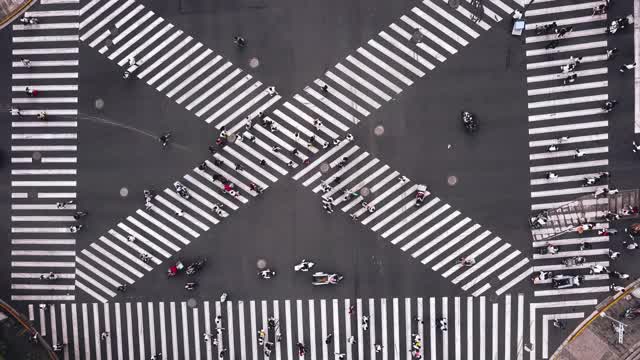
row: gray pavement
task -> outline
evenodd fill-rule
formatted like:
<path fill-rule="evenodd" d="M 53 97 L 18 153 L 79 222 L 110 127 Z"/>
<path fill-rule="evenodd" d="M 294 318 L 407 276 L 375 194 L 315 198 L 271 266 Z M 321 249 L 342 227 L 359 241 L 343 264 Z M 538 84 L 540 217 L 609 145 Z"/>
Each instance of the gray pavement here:
<path fill-rule="evenodd" d="M 526 222 L 530 206 L 526 188 L 530 182 L 525 164 L 529 151 L 526 129 L 525 56 L 520 39 L 510 36 L 509 19 L 498 23 L 485 19 L 494 27 L 486 33 L 458 14 L 460 19 L 482 33 L 477 40 L 459 31 L 470 43 L 464 47 L 444 35 L 460 52 L 448 55 L 445 65 L 429 57 L 438 66 L 421 80 L 388 58 L 384 58 L 416 82 L 402 91 L 358 125 L 348 124 L 356 145 L 380 161 L 416 183 L 426 183 L 437 197 L 456 210 L 484 227 L 476 235 L 487 229 L 524 256 L 531 257 L 530 235 Z M 239 212 L 207 232 L 197 228 L 195 223 L 184 222 L 201 233 L 199 237 L 156 267 L 115 299 L 138 302 L 173 301 L 193 296 L 199 300 L 215 299 L 223 290 L 231 293 L 234 299 L 274 299 L 367 298 L 465 297 L 470 294 L 415 259 L 375 231 L 354 222 L 340 210 L 329 216 L 322 211 L 320 200 L 310 190 L 319 183 L 314 180 L 309 187 L 273 172 L 281 179 Z M 90 212 L 74 247 L 78 253 L 104 235 L 116 242 L 111 230 L 122 232 L 116 225 L 143 207 L 142 188 L 161 190 L 187 173 L 197 176 L 194 167 L 208 157 L 207 148 L 219 134 L 214 126 L 203 121 L 215 108 L 199 119 L 174 100 L 154 90 L 163 81 L 147 86 L 146 79 L 126 81 L 121 78 L 122 70 L 97 51 L 103 45 L 86 46 L 113 23 L 81 42 L 79 74 L 78 206 Z M 248 73 L 265 86 L 275 85 L 285 102 L 294 94 L 303 94 L 314 79 L 328 70 L 350 81 L 349 77 L 332 67 L 338 62 L 353 66 L 343 58 L 364 44 L 392 21 L 407 28 L 398 18 L 416 3 L 409 1 L 389 3 L 350 2 L 346 3 L 250 2 L 218 7 L 206 2 L 142 3 L 232 63 Z M 611 129 L 611 149 L 612 171 L 632 183 L 635 166 L 629 150 L 629 123 L 612 122 Z M 337 288 L 314 288 L 289 268 L 302 257 L 310 258 L 327 270 L 342 272 L 347 278 Z M 204 255 L 210 260 L 198 279 L 202 286 L 193 294 L 184 293 L 182 279 L 166 279 L 166 267 L 178 257 L 187 260 Z M 475 113 L 482 125 L 479 132 L 471 136 L 460 127 L 459 112 L 465 108 Z M 280 274 L 271 282 L 262 282 L 255 277 L 257 260 L 263 259 Z M 512 285 L 507 293 L 527 295 L 523 309 L 536 301 L 526 280 Z M 609 81 L 612 96 L 626 97 L 628 82 L 622 78 Z M 101 275 L 81 279 L 102 297 L 109 297 L 92 281 L 111 287 Z M 154 136 L 169 130 L 173 132 L 172 143 L 164 151 Z M 493 292 L 502 285 L 493 274 L 488 280 L 495 286 L 486 294 L 489 301 L 503 301 Z M 246 49 L 236 49 L 230 39 L 239 33 L 249 40 Z M 615 114 L 621 118 L 633 113 L 631 103 L 623 100 Z M 97 297 L 76 290 L 76 302 L 93 302 Z M 579 296 L 558 296 L 547 300 L 575 302 Z M 517 338 L 515 322 L 513 339 L 500 335 L 499 346 Z M 630 38 L 624 34 L 616 39 L 624 49 Z M 508 18 L 500 8 L 491 3 L 488 9 Z M 358 111 L 333 98 L 335 102 L 356 115 Z M 139 41 L 145 41 L 166 24 L 162 24 Z M 249 64 L 251 59 L 258 58 L 259 66 L 253 70 Z M 375 127 L 384 126 L 383 136 L 374 135 Z M 516 321 L 526 325 L 529 311 Z M 401 224 L 408 212 L 389 224 Z M 513 354 L 523 351 L 520 338 Z M 89 248 L 95 255 L 107 247 L 98 248 Z M 453 175 L 457 181 L 453 186 L 446 182 Z M 96 100 L 101 100 L 105 106 L 96 110 Z M 353 96 L 354 102 L 367 105 L 361 98 Z M 439 22 L 448 20 L 430 12 Z M 375 221 L 379 221 L 393 212 L 395 207 Z M 274 138 L 260 135 L 269 144 Z M 335 87 L 351 97 L 348 89 Z M 608 70 L 616 77 L 615 64 Z M 510 276 L 519 275 L 528 265 Z M 159 207 L 173 216 L 169 208 Z M 79 33 L 89 30 L 98 20 Z M 103 4 L 89 10 L 89 15 Z"/>

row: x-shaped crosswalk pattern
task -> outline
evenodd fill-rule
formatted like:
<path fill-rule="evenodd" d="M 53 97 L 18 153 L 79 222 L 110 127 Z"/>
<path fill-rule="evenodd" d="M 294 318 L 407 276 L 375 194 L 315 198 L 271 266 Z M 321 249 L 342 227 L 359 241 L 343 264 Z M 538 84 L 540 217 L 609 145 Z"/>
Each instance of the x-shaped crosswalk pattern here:
<path fill-rule="evenodd" d="M 180 180 L 188 187 L 193 199 L 185 200 L 168 188 L 158 194 L 150 211 L 138 210 L 77 255 L 68 249 L 74 242 L 66 227 L 74 204 L 60 211 L 65 219 L 50 216 L 14 217 L 12 256 L 29 261 L 13 261 L 13 299 L 32 301 L 72 300 L 74 295 L 56 295 L 80 288 L 102 303 L 116 295 L 115 288 L 124 283 L 131 284 L 260 194 L 247 185 L 252 182 L 265 189 L 293 170 L 293 177 L 338 208 L 420 261 L 479 297 L 492 287 L 499 296 L 530 275 L 532 268 L 520 252 L 430 193 L 421 208 L 413 207 L 416 184 L 358 147 L 347 134 L 350 129 L 470 43 L 514 10 L 501 0 L 485 1 L 480 21 L 475 22 L 478 11 L 469 1 L 452 11 L 444 1 L 424 0 L 293 97 L 287 102 L 245 72 L 133 1 L 92 1 L 78 10 L 35 9 L 31 14 L 44 20 L 37 26 L 13 26 L 22 36 L 14 38 L 14 56 L 68 56 L 78 49 L 52 46 L 79 39 L 161 92 L 219 129 L 239 136 L 237 141 L 222 148 L 203 168 L 196 168 Z M 22 116 L 12 124 L 14 128 L 75 127 L 75 122 L 63 121 L 35 122 L 28 118 L 43 110 L 52 115 L 73 115 L 56 91 L 78 91 L 69 83 L 46 89 L 24 80 L 73 78 L 67 69 L 78 64 L 69 59 L 33 61 L 31 69 L 57 70 L 47 73 L 23 69 L 19 61 L 14 62 L 14 91 L 21 91 L 26 84 L 47 91 L 48 102 L 21 100 Z M 530 329 L 516 332 L 520 349 L 515 356 L 521 359 L 523 334 L 528 332 L 534 360 L 537 345 L 536 322 L 542 321 L 542 355 L 548 357 L 548 321 L 555 317 L 582 317 L 583 313 L 535 315 L 539 309 L 594 305 L 594 299 L 530 304 Z M 26 203 L 12 205 L 12 210 L 58 211 L 53 203 Z M 53 270 L 63 278 L 56 285 L 34 284 L 39 274 Z M 558 52 L 587 50 L 607 45 L 598 42 L 560 47 Z M 23 228 L 24 221 L 54 221 L 60 227 Z M 66 200 L 76 194 L 40 192 L 38 199 Z M 477 258 L 477 267 L 463 268 L 454 261 L 463 255 Z M 43 175 L 53 169 L 15 169 L 13 175 Z M 62 138 L 44 135 L 41 139 L 51 140 L 48 151 L 76 151 L 70 148 L 54 148 Z M 242 195 L 230 197 L 221 181 L 232 183 Z M 78 3 L 74 0 L 42 1 L 42 7 Z M 61 252 L 35 249 L 45 245 L 68 246 Z M 587 29 L 568 37 L 597 36 L 600 32 Z M 600 21 L 584 17 L 566 20 L 567 24 Z M 36 30 L 63 31 L 61 35 L 42 37 Z M 560 7 L 567 13 L 586 8 L 583 4 Z M 38 139 L 26 131 L 14 142 Z M 537 82 L 553 80 L 553 74 L 533 77 Z M 530 97 L 548 93 L 546 89 L 530 89 Z M 541 62 L 527 67 L 550 68 L 552 62 Z M 71 175 L 72 169 L 54 169 L 57 175 Z M 142 253 L 151 255 L 150 263 L 142 262 L 137 256 Z M 534 16 L 549 14 L 551 10 L 534 10 Z M 546 52 L 534 49 L 526 55 L 539 56 Z M 35 151 L 18 144 L 13 151 Z M 527 43 L 539 43 L 543 38 L 532 37 Z M 14 200 L 31 194 L 15 192 Z M 30 186 L 72 186 L 34 183 Z M 363 188 L 370 193 L 365 199 L 360 193 Z M 586 60 L 601 61 L 597 54 Z M 583 85 L 570 91 L 586 90 Z M 137 64 L 128 65 L 133 56 Z M 55 22 L 66 17 L 74 20 Z M 75 29 L 77 36 L 66 34 Z M 36 43 L 49 47 L 34 48 Z M 540 292 L 540 296 L 555 295 Z"/>

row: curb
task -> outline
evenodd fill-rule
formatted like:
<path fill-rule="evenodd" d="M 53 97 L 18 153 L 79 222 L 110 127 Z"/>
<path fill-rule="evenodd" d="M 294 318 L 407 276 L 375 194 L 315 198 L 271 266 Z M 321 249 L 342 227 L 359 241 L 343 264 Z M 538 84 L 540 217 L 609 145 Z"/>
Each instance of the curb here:
<path fill-rule="evenodd" d="M 588 317 L 569 335 L 552 355 L 550 359 L 555 359 L 559 354 L 565 348 L 581 334 L 587 329 L 590 324 L 600 317 L 600 314 L 603 313 L 637 288 L 640 286 L 640 278 L 627 286 L 623 292 L 617 293 L 604 299 L 604 300 L 595 306 L 596 310 Z"/>
<path fill-rule="evenodd" d="M 37 2 L 34 0 L 28 0 L 19 7 L 7 15 L 4 19 L 0 20 L 0 30 L 2 29 L 15 19 L 17 17 Z"/>

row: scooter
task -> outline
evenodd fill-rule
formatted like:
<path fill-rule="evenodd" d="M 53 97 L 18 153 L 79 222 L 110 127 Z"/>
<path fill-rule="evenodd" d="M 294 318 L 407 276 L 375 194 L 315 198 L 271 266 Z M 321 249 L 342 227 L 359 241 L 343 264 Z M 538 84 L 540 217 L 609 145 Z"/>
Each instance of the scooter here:
<path fill-rule="evenodd" d="M 308 261 L 305 259 L 304 259 L 298 264 L 294 265 L 294 271 L 299 272 L 297 271 L 301 271 L 305 272 L 308 271 L 314 267 L 315 265 L 315 263 Z"/>
<path fill-rule="evenodd" d="M 205 257 L 189 265 L 185 271 L 186 275 L 193 275 L 201 269 L 207 261 Z"/>
<path fill-rule="evenodd" d="M 268 269 L 258 272 L 258 276 L 259 276 L 263 279 L 270 279 L 276 275 L 276 272 L 271 270 L 272 269 Z"/>

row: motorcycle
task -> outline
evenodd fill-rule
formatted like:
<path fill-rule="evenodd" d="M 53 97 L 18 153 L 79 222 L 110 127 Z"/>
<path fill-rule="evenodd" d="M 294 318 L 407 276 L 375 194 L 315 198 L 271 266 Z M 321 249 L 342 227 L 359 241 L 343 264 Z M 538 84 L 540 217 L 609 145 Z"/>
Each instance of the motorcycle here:
<path fill-rule="evenodd" d="M 180 196 L 187 200 L 190 199 L 190 195 L 187 189 L 183 184 L 178 181 L 177 181 L 173 183 L 175 190 Z"/>
<path fill-rule="evenodd" d="M 189 291 L 195 290 L 198 286 L 199 284 L 196 282 L 190 282 L 186 283 L 184 288 Z"/>
<path fill-rule="evenodd" d="M 426 195 L 427 190 L 427 186 L 422 184 L 421 184 L 417 186 L 416 199 L 415 206 L 418 207 L 422 204 Z"/>
<path fill-rule="evenodd" d="M 315 266 L 315 263 L 308 261 L 305 259 L 304 259 L 298 264 L 294 265 L 294 271 L 299 272 L 297 271 L 301 271 L 305 272 L 308 271 Z"/>
<path fill-rule="evenodd" d="M 586 258 L 582 256 L 574 256 L 576 257 L 572 257 L 564 259 L 562 261 L 563 264 L 568 267 L 575 266 L 583 264 L 586 260 Z"/>
<path fill-rule="evenodd" d="M 185 271 L 186 275 L 193 275 L 201 269 L 207 261 L 205 257 L 189 265 Z"/>
<path fill-rule="evenodd" d="M 270 279 L 276 275 L 276 272 L 271 270 L 272 269 L 268 269 L 258 272 L 258 276 L 259 276 L 263 279 Z"/>
<path fill-rule="evenodd" d="M 474 117 L 470 112 L 464 111 L 461 114 L 462 119 L 464 127 L 470 132 L 474 132 L 478 128 L 478 124 Z"/>

